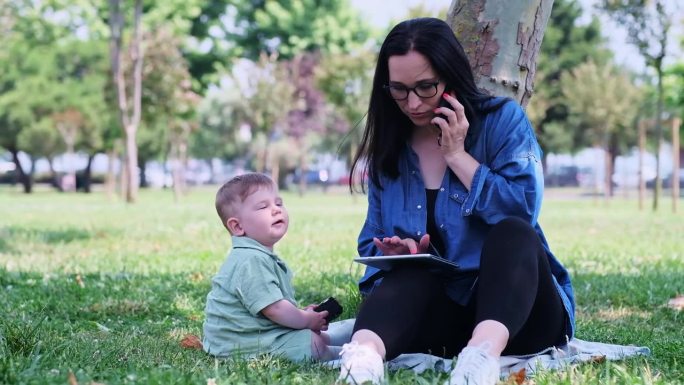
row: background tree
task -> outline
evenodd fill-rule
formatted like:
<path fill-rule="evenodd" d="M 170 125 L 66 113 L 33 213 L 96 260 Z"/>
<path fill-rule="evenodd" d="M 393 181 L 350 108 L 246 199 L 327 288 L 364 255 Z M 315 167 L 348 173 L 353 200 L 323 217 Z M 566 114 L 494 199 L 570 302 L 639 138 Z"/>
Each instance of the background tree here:
<path fill-rule="evenodd" d="M 601 7 L 608 15 L 627 28 L 629 40 L 639 51 L 645 60 L 647 65 L 655 70 L 657 78 L 657 96 L 655 124 L 656 128 L 656 139 L 659 147 L 656 153 L 656 169 L 655 190 L 653 204 L 653 210 L 657 210 L 660 192 L 662 185 L 660 171 L 660 146 L 663 140 L 662 123 L 664 98 L 663 85 L 663 63 L 667 53 L 668 40 L 672 24 L 672 16 L 666 8 L 666 0 L 602 0 Z"/>
<path fill-rule="evenodd" d="M 124 135 L 125 151 L 124 176 L 125 184 L 124 188 L 126 201 L 130 203 L 135 202 L 139 185 L 138 178 L 138 150 L 136 137 L 141 118 L 142 100 L 142 76 L 143 62 L 142 39 L 142 0 L 135 0 L 133 15 L 133 31 L 130 38 L 129 55 L 133 69 L 128 79 L 124 71 L 123 59 L 125 20 L 121 0 L 109 0 L 110 53 L 112 76 L 114 84 L 119 115 Z"/>
<path fill-rule="evenodd" d="M 628 76 L 618 71 L 610 64 L 599 66 L 592 62 L 587 62 L 568 72 L 562 73 L 560 84 L 571 114 L 576 124 L 575 130 L 583 133 L 585 145 L 594 145 L 601 146 L 605 152 L 605 167 L 604 194 L 606 198 L 612 195 L 612 179 L 614 161 L 620 150 L 628 145 L 636 142 L 636 133 L 632 126 L 637 110 L 635 106 L 640 105 L 640 95 L 638 90 L 632 83 Z"/>
<path fill-rule="evenodd" d="M 54 24 L 44 16 L 50 9 L 50 3 L 38 3 L 25 1 L 5 2 L 0 9 L 0 13 L 3 23 L 3 48 L 0 52 L 0 128 L 0 145 L 11 153 L 18 179 L 25 193 L 31 193 L 33 185 L 33 162 L 29 165 L 22 165 L 19 154 L 23 151 L 30 156 L 31 148 L 21 148 L 21 143 L 25 144 L 33 142 L 27 139 L 28 133 L 21 142 L 19 138 L 23 130 L 33 126 L 37 129 L 43 129 L 47 126 L 38 127 L 34 124 L 46 124 L 46 122 L 39 123 L 52 112 L 45 105 L 51 105 L 54 82 L 52 62 L 49 58 L 53 56 L 55 43 L 69 32 L 64 26 Z M 48 58 L 41 57 L 43 51 Z"/>
<path fill-rule="evenodd" d="M 538 60 L 534 92 L 536 96 L 528 104 L 527 113 L 537 132 L 537 136 L 545 154 L 575 152 L 586 144 L 583 140 L 582 130 L 569 129 L 568 120 L 568 106 L 563 97 L 560 79 L 562 73 L 569 71 L 590 60 L 600 66 L 610 61 L 611 53 L 604 46 L 604 41 L 601 35 L 601 27 L 598 18 L 593 17 L 589 23 L 583 25 L 580 21 L 583 14 L 581 5 L 575 0 L 555 0 L 549 21 L 546 28 Z"/>
<path fill-rule="evenodd" d="M 350 5 L 348 0 L 244 0 L 234 2 L 234 27 L 225 35 L 228 40 L 234 42 L 236 55 L 256 61 L 262 52 L 272 53 L 277 51 L 279 60 L 288 60 L 303 52 L 323 51 L 335 54 L 349 52 L 362 43 L 366 42 L 370 36 L 370 31 L 357 11 Z"/>
<path fill-rule="evenodd" d="M 344 118 L 344 122 L 334 121 L 327 123 L 339 128 L 328 131 L 322 144 L 327 151 L 333 151 L 343 155 L 348 154 L 348 161 L 352 160 L 360 139 L 365 123 L 365 116 L 367 111 L 373 72 L 371 64 L 376 58 L 375 50 L 367 49 L 358 49 L 345 55 L 324 55 L 320 64 L 316 69 L 316 79 L 317 85 L 324 93 L 332 111 L 329 115 L 334 119 L 339 119 L 340 114 Z"/>

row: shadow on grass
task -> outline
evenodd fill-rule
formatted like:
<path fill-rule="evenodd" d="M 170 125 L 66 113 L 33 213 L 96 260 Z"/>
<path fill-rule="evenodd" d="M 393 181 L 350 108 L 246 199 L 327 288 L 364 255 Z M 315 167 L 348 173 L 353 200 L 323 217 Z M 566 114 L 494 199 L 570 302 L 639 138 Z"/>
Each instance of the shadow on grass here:
<path fill-rule="evenodd" d="M 8 252 L 13 250 L 25 243 L 42 243 L 49 244 L 68 243 L 85 240 L 90 238 L 94 235 L 89 231 L 77 228 L 53 229 L 42 229 L 12 226 L 0 228 L 0 252 Z"/>

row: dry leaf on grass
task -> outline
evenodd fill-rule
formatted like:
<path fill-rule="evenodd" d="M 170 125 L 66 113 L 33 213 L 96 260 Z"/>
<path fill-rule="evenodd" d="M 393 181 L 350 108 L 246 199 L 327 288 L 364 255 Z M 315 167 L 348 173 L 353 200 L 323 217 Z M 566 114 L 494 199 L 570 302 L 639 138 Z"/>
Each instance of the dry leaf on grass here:
<path fill-rule="evenodd" d="M 85 288 L 85 284 L 83 280 L 81 275 L 79 274 L 77 274 L 75 278 L 75 279 L 77 283 L 81 288 Z"/>
<path fill-rule="evenodd" d="M 216 382 L 217 381 L 213 378 L 208 378 L 207 381 L 207 385 L 217 385 Z"/>
<path fill-rule="evenodd" d="M 198 336 L 189 334 L 184 336 L 180 342 L 180 345 L 184 348 L 189 349 L 200 350 L 204 349 L 201 341 Z"/>
<path fill-rule="evenodd" d="M 74 374 L 71 370 L 69 370 L 68 377 L 68 384 L 71 385 L 78 385 L 78 382 Z"/>
<path fill-rule="evenodd" d="M 196 283 L 204 280 L 204 277 L 202 273 L 200 272 L 192 272 L 189 277 L 190 281 Z"/>
<path fill-rule="evenodd" d="M 684 310 L 684 295 L 677 295 L 676 297 L 669 300 L 667 304 L 668 307 L 679 311 Z"/>
<path fill-rule="evenodd" d="M 525 368 L 521 368 L 520 370 L 516 372 L 512 372 L 509 376 L 507 381 L 508 383 L 512 383 L 518 385 L 520 385 L 524 383 L 526 378 L 526 370 Z"/>
<path fill-rule="evenodd" d="M 604 355 L 599 355 L 595 356 L 592 356 L 589 362 L 595 363 L 599 363 L 600 364 L 605 362 L 606 360 L 606 356 Z"/>

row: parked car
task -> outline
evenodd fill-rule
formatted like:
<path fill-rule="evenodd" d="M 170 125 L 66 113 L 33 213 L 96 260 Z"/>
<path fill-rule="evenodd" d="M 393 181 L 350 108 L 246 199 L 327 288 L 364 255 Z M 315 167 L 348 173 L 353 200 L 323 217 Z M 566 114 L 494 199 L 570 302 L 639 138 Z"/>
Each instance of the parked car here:
<path fill-rule="evenodd" d="M 323 169 L 319 170 L 312 169 L 306 171 L 305 176 L 305 180 L 307 185 L 324 185 L 330 183 L 328 171 Z M 291 183 L 295 184 L 299 184 L 301 179 L 301 170 L 297 169 L 292 175 Z"/>
<path fill-rule="evenodd" d="M 662 178 L 662 188 L 672 188 L 673 184 L 673 175 L 671 172 L 670 174 Z M 678 173 L 679 175 L 679 185 L 680 189 L 684 189 L 684 169 L 679 169 Z M 655 179 L 646 182 L 646 187 L 652 190 L 655 186 Z"/>
<path fill-rule="evenodd" d="M 576 166 L 560 166 L 549 171 L 545 176 L 545 185 L 551 187 L 557 186 L 558 187 L 574 187 L 579 186 L 579 168 Z"/>

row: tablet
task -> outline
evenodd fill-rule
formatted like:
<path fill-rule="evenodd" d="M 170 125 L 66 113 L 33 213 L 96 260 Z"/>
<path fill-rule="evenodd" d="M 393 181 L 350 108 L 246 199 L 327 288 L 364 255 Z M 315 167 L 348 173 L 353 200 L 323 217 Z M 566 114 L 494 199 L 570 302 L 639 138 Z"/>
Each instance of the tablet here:
<path fill-rule="evenodd" d="M 454 272 L 458 272 L 459 268 L 459 264 L 431 254 L 407 254 L 405 255 L 378 256 L 358 257 L 353 260 L 356 262 L 361 263 L 381 270 L 388 271 L 399 264 L 408 263 L 413 263 L 449 273 Z"/>

